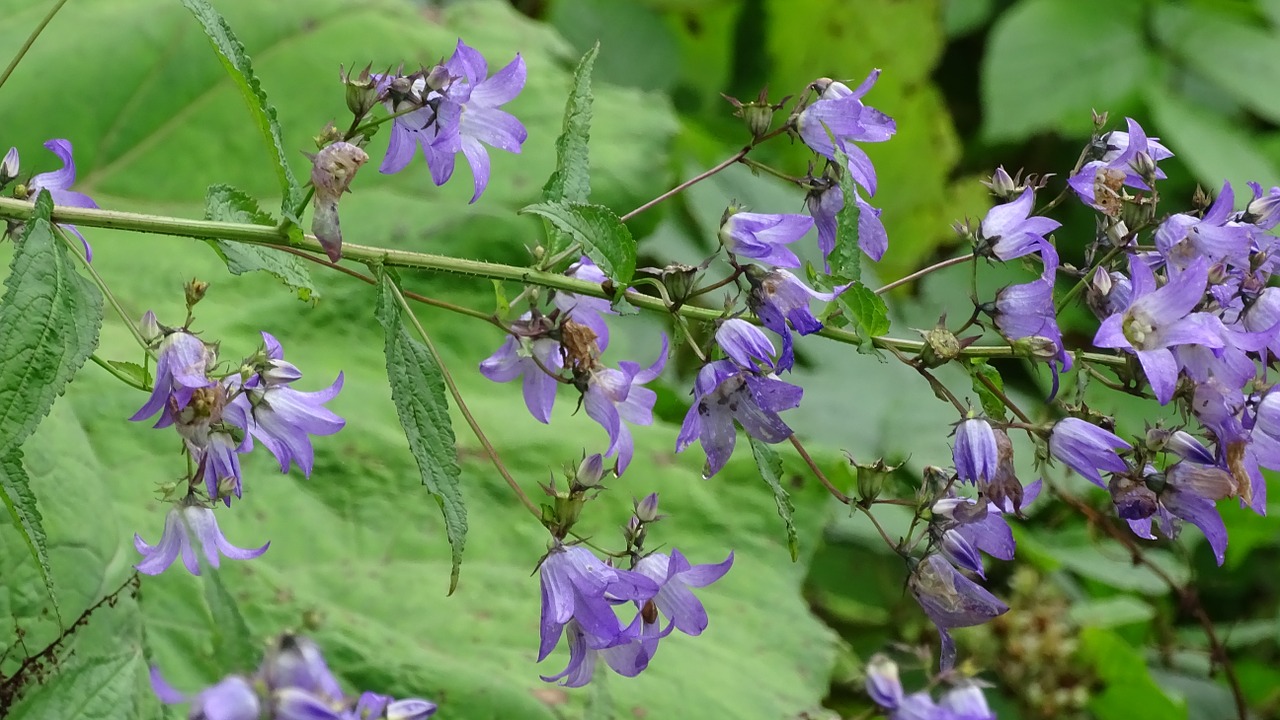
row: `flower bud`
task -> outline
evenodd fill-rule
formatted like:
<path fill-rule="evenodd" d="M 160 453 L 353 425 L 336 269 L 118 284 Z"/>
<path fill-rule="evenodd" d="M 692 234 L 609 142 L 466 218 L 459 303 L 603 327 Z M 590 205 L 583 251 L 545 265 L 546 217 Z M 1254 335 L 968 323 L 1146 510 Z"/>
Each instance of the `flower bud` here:
<path fill-rule="evenodd" d="M 573 484 L 580 488 L 593 488 L 599 485 L 604 473 L 603 457 L 598 453 L 585 457 L 576 468 L 573 480 Z"/>
<path fill-rule="evenodd" d="M 872 700 L 883 708 L 897 708 L 903 700 L 904 692 L 899 677 L 898 666 L 893 660 L 882 654 L 875 654 L 866 665 L 866 689 Z"/>
<path fill-rule="evenodd" d="M 1005 170 L 1003 166 L 999 166 L 988 181 L 983 181 L 982 184 L 989 188 L 995 196 L 1003 202 L 1008 202 L 1016 199 L 1020 194 L 1022 189 L 1016 181 Z"/>
<path fill-rule="evenodd" d="M 142 337 L 149 344 L 153 343 L 161 337 L 162 333 L 159 323 L 153 311 L 148 310 L 143 316 L 139 325 L 139 330 Z"/>
<path fill-rule="evenodd" d="M 364 118 L 377 103 L 380 94 L 377 88 L 377 84 L 371 75 L 371 63 L 363 69 L 358 76 L 353 77 L 340 66 L 340 78 L 345 87 L 345 99 L 348 108 L 357 119 Z"/>
<path fill-rule="evenodd" d="M 193 278 L 184 285 L 184 292 L 186 307 L 190 309 L 200 302 L 206 294 L 209 283 Z"/>
<path fill-rule="evenodd" d="M 1047 362 L 1057 357 L 1058 345 L 1053 339 L 1041 336 L 1030 336 L 1015 340 L 1012 344 L 1013 351 L 1020 356 L 1030 359 Z"/>
<path fill-rule="evenodd" d="M 1260 186 L 1255 183 L 1250 183 L 1254 190 L 1255 196 L 1247 205 L 1242 217 L 1242 222 L 1251 223 L 1265 230 L 1269 230 L 1280 223 L 1280 187 L 1272 187 L 1264 197 Z"/>
<path fill-rule="evenodd" d="M 662 516 L 658 514 L 658 495 L 656 492 L 648 495 L 641 500 L 635 502 L 634 511 L 635 516 L 641 523 L 650 523 L 659 520 Z"/>
<path fill-rule="evenodd" d="M 387 707 L 385 716 L 386 720 L 425 720 L 433 715 L 437 708 L 436 704 L 425 700 L 415 698 L 394 701 Z"/>
<path fill-rule="evenodd" d="M 639 548 L 643 547 L 645 538 L 647 533 L 646 525 L 636 516 L 634 515 L 629 518 L 627 523 L 623 528 L 623 532 L 624 538 L 630 547 Z"/>
<path fill-rule="evenodd" d="M 2 187 L 17 177 L 20 167 L 19 156 L 16 147 L 11 147 L 6 154 L 0 164 L 0 187 Z"/>
<path fill-rule="evenodd" d="M 435 65 L 427 74 L 425 78 L 425 86 L 430 89 L 439 92 L 444 92 L 452 83 L 452 77 L 448 69 L 442 65 Z"/>

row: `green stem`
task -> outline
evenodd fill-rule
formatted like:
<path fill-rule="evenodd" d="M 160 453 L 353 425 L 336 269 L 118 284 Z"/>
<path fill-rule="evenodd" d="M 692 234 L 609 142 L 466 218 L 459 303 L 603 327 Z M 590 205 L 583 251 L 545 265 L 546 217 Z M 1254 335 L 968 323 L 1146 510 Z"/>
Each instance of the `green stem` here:
<path fill-rule="evenodd" d="M 90 360 L 129 386 L 145 392 L 149 392 L 153 389 L 137 382 L 133 379 L 108 362 L 103 360 L 95 353 L 90 355 Z"/>
<path fill-rule="evenodd" d="M 945 260 L 917 271 L 900 279 L 887 284 L 875 290 L 874 294 L 881 295 L 895 288 L 913 281 L 939 270 L 963 263 L 975 258 L 975 253 L 969 253 L 969 254 Z"/>
<path fill-rule="evenodd" d="M 745 146 L 735 154 L 719 164 L 688 180 L 681 183 L 670 190 L 654 198 L 622 216 L 620 220 L 625 222 L 648 209 L 683 191 L 689 187 L 718 173 L 742 159 L 751 151 L 752 146 Z"/>
<path fill-rule="evenodd" d="M 791 176 L 770 166 L 747 157 L 743 157 L 740 161 L 741 162 L 754 170 L 759 170 L 788 182 L 804 187 L 809 187 L 806 182 L 805 179 Z"/>
<path fill-rule="evenodd" d="M 448 389 L 454 400 L 456 405 L 493 464 L 503 478 L 525 507 L 537 518 L 541 521 L 542 514 L 540 510 L 527 495 L 511 475 L 467 406 L 452 376 L 433 342 L 408 304 L 404 294 L 394 282 L 390 284 L 404 312 L 434 358 Z"/>
<path fill-rule="evenodd" d="M 201 239 L 213 238 L 272 247 L 286 251 L 291 248 L 323 256 L 323 248 L 313 236 L 307 235 L 293 242 L 285 232 L 273 226 L 179 218 L 105 210 L 55 206 L 52 215 L 54 222 Z M 346 259 L 359 262 L 450 273 L 536 285 L 556 290 L 605 299 L 614 298 L 600 284 L 559 274 L 495 263 L 424 253 L 344 243 L 343 254 Z M 984 358 L 1018 358 L 1023 356 L 1008 345 L 974 345 L 959 350 L 959 357 Z M 919 354 L 924 348 L 925 342 L 876 335 L 870 339 L 875 347 Z M 32 203 L 0 197 L 0 217 L 28 221 L 35 211 Z M 660 298 L 628 290 L 624 296 L 634 307 L 666 314 L 673 312 Z M 674 311 L 683 317 L 694 320 L 713 321 L 721 317 L 721 311 L 684 304 Z M 1125 367 L 1126 359 L 1115 355 L 1084 352 L 1080 357 L 1099 366 Z M 861 345 L 861 339 L 855 332 L 825 327 L 818 335 L 851 345 Z"/>
<path fill-rule="evenodd" d="M 58 12 L 66 4 L 67 0 L 56 0 L 53 6 L 28 37 L 0 76 L 0 88 L 4 85 L 36 40 Z"/>

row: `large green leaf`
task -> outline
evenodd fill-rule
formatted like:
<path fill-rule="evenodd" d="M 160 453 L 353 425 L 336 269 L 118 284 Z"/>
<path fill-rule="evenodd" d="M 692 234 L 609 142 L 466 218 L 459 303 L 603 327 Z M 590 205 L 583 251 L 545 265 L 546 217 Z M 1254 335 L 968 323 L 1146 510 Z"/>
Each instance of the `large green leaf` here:
<path fill-rule="evenodd" d="M 520 211 L 540 216 L 581 245 L 583 252 L 597 264 L 606 277 L 612 280 L 620 292 L 629 285 L 636 267 L 636 243 L 629 230 L 609 208 L 599 205 L 571 202 L 545 202 L 527 206 Z"/>
<path fill-rule="evenodd" d="M 256 245 L 212 239 L 207 241 L 223 260 L 232 274 L 238 275 L 246 272 L 263 271 L 273 276 L 298 293 L 300 299 L 309 300 L 314 297 L 314 285 L 307 267 L 302 259 L 283 251 Z M 263 212 L 252 197 L 229 186 L 218 184 L 208 188 L 205 203 L 205 218 L 211 220 L 268 225 L 272 226 L 276 224 L 268 213 Z"/>

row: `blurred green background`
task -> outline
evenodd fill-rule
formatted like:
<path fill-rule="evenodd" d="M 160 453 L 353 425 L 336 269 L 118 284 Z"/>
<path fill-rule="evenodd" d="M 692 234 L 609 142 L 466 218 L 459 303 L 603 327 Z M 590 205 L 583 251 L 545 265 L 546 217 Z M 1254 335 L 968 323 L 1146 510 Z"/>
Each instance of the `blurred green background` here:
<path fill-rule="evenodd" d="M 1134 117 L 1175 151 L 1163 196 L 1183 209 L 1197 184 L 1280 183 L 1280 2 L 1095 0 L 530 0 L 427 3 L 404 0 L 214 1 L 249 50 L 293 152 L 307 149 L 326 122 L 346 123 L 338 66 L 429 64 L 447 56 L 460 36 L 500 68 L 520 51 L 530 70 L 527 88 L 509 107 L 530 129 L 522 155 L 494 154 L 493 177 L 484 199 L 470 207 L 468 170 L 438 189 L 421 163 L 393 177 L 375 173 L 386 139 L 374 137 L 370 162 L 342 206 L 347 241 L 525 264 L 540 227 L 512 211 L 535 200 L 552 167 L 571 67 L 599 39 L 592 141 L 593 199 L 624 212 L 732 153 L 747 137 L 719 92 L 749 100 L 766 84 L 774 98 L 798 94 L 817 76 L 858 82 L 875 66 L 884 74 L 866 101 L 898 119 L 897 137 L 866 149 L 877 164 L 890 249 L 868 282 L 892 279 L 959 250 L 952 222 L 982 215 L 991 202 L 978 181 L 996 166 L 1066 176 L 1090 131 L 1090 109 Z M 801 539 L 801 562 L 792 564 L 773 499 L 743 447 L 723 474 L 702 482 L 700 452 L 671 455 L 694 364 L 680 354 L 660 383 L 659 424 L 637 431 L 637 460 L 584 521 L 596 537 L 612 543 L 634 496 L 657 490 L 669 517 L 650 537 L 708 563 L 736 550 L 734 571 L 703 593 L 712 621 L 703 637 L 671 636 L 640 679 L 609 677 L 589 690 L 565 691 L 538 679 L 563 667 L 564 651 L 536 667 L 538 592 L 533 570 L 546 535 L 524 517 L 463 426 L 457 429 L 471 526 L 458 593 L 447 598 L 449 554 L 436 504 L 422 489 L 389 398 L 371 288 L 317 273 L 320 301 L 305 304 L 268 277 L 230 275 L 203 242 L 90 230 L 96 267 L 135 317 L 153 308 L 164 322 L 181 322 L 183 281 L 195 276 L 213 283 L 197 325 L 232 360 L 254 350 L 260 329 L 277 335 L 313 390 L 344 370 L 347 386 L 332 406 L 349 421 L 341 435 L 318 439 L 315 474 L 280 477 L 259 453 L 246 464 L 245 500 L 219 518 L 233 543 L 273 546 L 260 561 L 225 564 L 221 574 L 258 644 L 287 628 L 311 632 L 348 688 L 433 697 L 447 718 L 863 718 L 860 663 L 873 652 L 896 647 L 910 686 L 919 685 L 933 632 L 904 588 L 905 568 L 861 517 L 846 517 L 783 449 Z M 39 143 L 56 136 L 74 142 L 82 188 L 108 208 L 201 217 L 205 187 L 225 181 L 276 206 L 270 161 L 236 93 L 186 10 L 169 0 L 72 0 L 0 92 L 0 143 L 19 147 L 25 170 L 53 167 Z M 1017 529 L 1020 559 L 989 568 L 990 586 L 1014 608 L 991 626 L 957 633 L 965 665 L 994 686 L 987 694 L 1002 718 L 1231 718 L 1227 687 L 1211 673 L 1204 637 L 1187 607 L 1065 507 L 1042 501 Z M 183 472 L 173 435 L 124 421 L 144 399 L 91 365 L 83 370 L 25 450 L 46 524 L 64 622 L 122 585 L 135 561 L 131 532 L 155 542 L 164 521 L 153 487 Z M 123 593 L 67 638 L 57 661 L 24 681 L 15 719 L 163 717 L 146 684 L 146 664 L 156 662 L 179 688 L 202 688 L 233 669 L 198 580 L 175 570 Z M 807 395 L 792 423 L 839 482 L 852 482 L 845 455 L 903 461 L 902 494 L 925 464 L 948 465 L 950 412 L 901 366 L 814 338 L 804 342 L 795 378 Z M 1193 582 L 1231 651 L 1241 683 L 1258 717 L 1275 717 L 1280 701 L 1277 535 L 1272 522 L 1223 504 L 1232 542 L 1221 570 L 1195 532 L 1150 551 L 1175 577 Z M 425 308 L 422 317 L 507 464 L 527 489 L 607 440 L 563 395 L 550 428 L 525 415 L 516 386 L 488 384 L 472 368 L 502 341 L 497 330 Z M 804 212 L 800 193 L 738 166 L 633 221 L 643 265 L 698 261 L 711 252 L 722 208 L 734 198 L 761 212 Z M 59 625 L 16 530 L 0 524 L 0 647 L 4 677 L 59 635 Z M 897 336 L 967 312 L 968 273 L 959 269 L 892 297 Z M 409 288 L 489 311 L 494 293 L 488 281 L 420 273 L 406 278 Z M 652 360 L 661 323 L 649 317 L 620 320 L 606 360 Z M 47 0 L 3 0 L 0 59 L 8 59 L 49 7 Z M 1065 260 L 1078 259 L 1093 221 L 1066 202 L 1058 242 Z M 1044 374 L 1010 362 L 999 366 L 1013 392 L 1033 406 L 1048 382 Z M 1155 409 L 1099 395 L 1090 402 L 1136 433 Z M 108 316 L 100 353 L 116 360 L 140 359 L 123 324 Z M 758 157 L 792 174 L 804 174 L 809 153 L 782 140 Z M 982 268 L 979 284 L 989 292 L 1021 276 L 1019 269 Z M 1066 318 L 1068 343 L 1085 346 L 1093 333 L 1089 317 Z M 1035 478 L 1030 447 L 1019 447 L 1024 482 Z M 905 519 L 882 513 L 891 535 Z"/>

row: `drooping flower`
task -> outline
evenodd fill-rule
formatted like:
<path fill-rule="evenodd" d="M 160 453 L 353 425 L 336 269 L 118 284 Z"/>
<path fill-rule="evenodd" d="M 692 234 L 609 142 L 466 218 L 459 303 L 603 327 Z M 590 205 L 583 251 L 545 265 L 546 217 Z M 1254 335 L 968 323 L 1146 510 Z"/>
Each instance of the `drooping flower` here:
<path fill-rule="evenodd" d="M 800 239 L 813 227 L 814 221 L 810 216 L 791 214 L 763 214 L 747 212 L 738 212 L 734 207 L 726 211 L 719 233 L 720 242 L 731 253 L 782 267 L 795 268 L 800 267 L 800 260 L 786 245 Z"/>
<path fill-rule="evenodd" d="M 152 392 L 147 401 L 129 420 L 140 421 L 161 413 L 154 427 L 163 428 L 173 424 L 177 413 L 188 406 L 197 390 L 214 386 L 216 382 L 207 376 L 207 369 L 215 360 L 214 352 L 197 337 L 182 329 L 168 333 L 160 343 L 157 353 L 157 362 Z M 155 317 L 149 312 L 152 322 Z"/>
<path fill-rule="evenodd" d="M 1253 226 L 1231 222 L 1234 196 L 1230 183 L 1224 182 L 1222 189 L 1212 204 L 1201 217 L 1181 213 L 1170 216 L 1161 223 L 1154 235 L 1154 241 L 1157 249 L 1166 261 L 1181 268 L 1186 268 L 1196 258 L 1202 257 L 1212 262 L 1226 260 L 1247 268 L 1253 237 Z"/>
<path fill-rule="evenodd" d="M 700 370 L 695 382 L 694 401 L 683 422 L 676 446 L 677 452 L 682 452 L 695 441 L 700 441 L 707 458 L 706 478 L 719 472 L 732 454 L 736 441 L 735 420 L 752 437 L 770 443 L 780 443 L 792 435 L 792 431 L 779 416 L 779 412 L 798 407 L 803 393 L 800 387 L 781 381 L 774 375 L 744 368 L 733 361 L 728 359 L 710 362 Z"/>
<path fill-rule="evenodd" d="M 777 269 L 763 274 L 754 264 L 747 274 L 752 289 L 748 299 L 748 305 L 765 326 L 782 337 L 782 352 L 777 362 L 777 371 L 789 370 L 794 366 L 793 329 L 802 336 L 821 330 L 823 326 L 811 312 L 809 304 L 812 299 L 830 302 L 849 285 L 837 287 L 830 293 L 817 291 L 809 287 L 787 270 Z"/>
<path fill-rule="evenodd" d="M 955 565 L 985 578 L 980 552 L 1005 561 L 1013 560 L 1016 544 L 1004 515 L 1034 502 L 1042 486 L 1041 480 L 1029 484 L 1019 499 L 1017 508 L 1008 500 L 998 503 L 953 496 L 939 499 L 932 508 L 932 531 L 940 537 L 939 550 Z"/>
<path fill-rule="evenodd" d="M 884 655 L 876 654 L 867 664 L 866 690 L 873 701 L 887 712 L 889 720 L 996 720 L 996 716 L 990 710 L 980 688 L 970 683 L 961 684 L 944 693 L 936 704 L 925 690 L 906 695 L 900 682 L 897 664 Z"/>
<path fill-rule="evenodd" d="M 704 607 L 690 588 L 703 588 L 723 577 L 732 566 L 734 556 L 731 552 L 724 562 L 692 565 L 678 549 L 673 549 L 670 556 L 657 551 L 640 559 L 634 569 L 658 583 L 659 589 L 652 599 L 658 611 L 683 633 L 693 636 L 699 635 L 708 626 L 708 618 Z"/>
<path fill-rule="evenodd" d="M 1223 565 L 1228 538 L 1225 525 L 1215 506 L 1215 500 L 1237 494 L 1237 484 L 1230 473 L 1220 467 L 1181 460 L 1160 473 L 1148 464 L 1140 479 L 1127 473 L 1114 475 L 1109 488 L 1119 516 L 1127 521 L 1135 534 L 1142 538 L 1153 539 L 1152 528 L 1155 520 L 1161 533 L 1171 539 L 1176 539 L 1180 530 L 1177 518 L 1190 522 L 1200 528 L 1209 542 L 1218 564 Z"/>
<path fill-rule="evenodd" d="M 612 308 L 609 300 L 564 292 L 557 292 L 553 299 L 553 303 L 565 317 L 589 328 L 594 332 L 599 350 L 603 352 L 607 348 L 609 341 L 609 328 L 603 316 L 617 314 Z M 601 269 L 588 257 L 582 256 L 579 261 L 571 265 L 565 272 L 566 276 L 597 283 L 603 283 L 607 278 Z"/>
<path fill-rule="evenodd" d="M 224 418 L 262 443 L 279 461 L 282 472 L 288 472 L 290 465 L 295 463 L 309 478 L 314 462 L 314 450 L 309 435 L 333 435 L 344 427 L 345 421 L 323 405 L 337 396 L 343 385 L 343 373 L 339 373 L 334 383 L 324 390 L 309 392 L 295 390 L 289 386 L 302 375 L 295 366 L 283 360 L 283 348 L 271 334 L 262 332 L 266 349 L 264 362 L 256 373 L 243 382 L 239 392 L 224 409 Z M 246 436 L 244 452 L 253 446 Z"/>
<path fill-rule="evenodd" d="M 1167 175 L 1155 164 L 1174 155 L 1155 138 L 1148 138 L 1141 126 L 1130 118 L 1126 118 L 1128 132 L 1116 131 L 1108 133 L 1100 138 L 1102 153 L 1100 158 L 1086 163 L 1079 172 L 1069 178 L 1068 184 L 1084 202 L 1095 207 L 1107 206 L 1111 198 L 1096 198 L 1096 189 L 1099 184 L 1107 187 L 1110 194 L 1112 183 L 1108 175 L 1113 171 L 1117 175 L 1114 183 L 1143 190 L 1150 190 L 1143 174 L 1149 171 L 1155 179 L 1164 179 Z"/>
<path fill-rule="evenodd" d="M 880 111 L 864 104 L 861 99 L 874 85 L 881 72 L 875 68 L 857 88 L 852 90 L 842 83 L 823 79 L 813 85 L 821 91 L 819 99 L 805 107 L 795 118 L 796 131 L 804 143 L 815 152 L 835 162 L 837 148 L 847 157 L 847 167 L 854 180 L 871 195 L 875 195 L 877 182 L 874 168 L 869 158 L 856 142 L 886 142 L 896 131 L 896 122 Z"/>
<path fill-rule="evenodd" d="M 258 673 L 268 689 L 272 691 L 289 687 L 297 688 L 333 702 L 341 701 L 344 694 L 336 678 L 330 670 L 318 646 L 308 637 L 291 633 L 287 633 L 279 637 L 264 659 Z"/>
<path fill-rule="evenodd" d="M 986 590 L 959 572 L 942 555 L 932 554 L 919 562 L 908 579 L 908 587 L 926 614 L 939 630 L 941 641 L 940 667 L 944 672 L 954 666 L 956 649 L 949 631 L 955 628 L 966 627 L 984 623 L 1006 612 L 1008 606 Z"/>
<path fill-rule="evenodd" d="M 497 351 L 480 363 L 479 370 L 488 379 L 497 382 L 509 382 L 522 377 L 523 395 L 526 406 L 534 418 L 548 424 L 556 396 L 558 380 L 549 373 L 559 372 L 563 367 L 563 356 L 560 342 L 552 338 L 535 336 L 540 332 L 527 312 L 521 319 L 512 324 L 513 335 L 509 335 Z M 535 335 L 531 339 L 526 333 Z"/>
<path fill-rule="evenodd" d="M 1029 283 L 1007 286 L 998 292 L 991 313 L 994 323 L 1003 337 L 1012 343 L 1025 339 L 1042 339 L 1047 346 L 1040 351 L 1052 352 L 1052 356 L 1047 358 L 1052 375 L 1053 385 L 1050 398 L 1057 395 L 1059 374 L 1071 369 L 1073 363 L 1070 355 L 1066 351 L 1058 324 L 1053 294 L 1055 285 L 1054 279 L 1058 264 L 1057 254 L 1049 244 L 1045 242 L 1041 247 L 1044 269 L 1040 278 Z M 1041 353 L 1037 353 L 1036 358 L 1044 357 Z"/>
<path fill-rule="evenodd" d="M 835 246 L 838 229 L 836 216 L 844 208 L 844 198 L 840 185 L 827 178 L 813 181 L 821 186 L 810 191 L 806 199 L 806 204 L 818 231 L 818 243 L 823 255 L 826 270 L 831 271 L 828 259 Z M 887 233 L 880 218 L 881 212 L 861 198 L 854 186 L 855 202 L 859 210 L 858 219 L 858 247 L 871 259 L 878 262 L 886 252 L 888 242 Z"/>
<path fill-rule="evenodd" d="M 960 423 L 956 428 L 953 452 L 953 459 L 959 479 L 963 482 L 974 484 L 990 482 L 995 477 L 999 462 L 995 433 L 988 420 L 979 418 L 970 418 Z"/>
<path fill-rule="evenodd" d="M 356 173 L 368 159 L 367 153 L 357 146 L 344 142 L 337 142 L 327 146 L 314 156 L 311 180 L 315 189 L 312 231 L 320 242 L 331 262 L 338 262 L 341 258 L 342 237 L 338 211 L 338 205 L 343 193 L 350 192 L 349 187 Z"/>
<path fill-rule="evenodd" d="M 176 704 L 191 703 L 188 717 L 209 720 L 258 720 L 261 716 L 261 701 L 248 680 L 240 675 L 232 675 L 193 696 L 189 696 L 173 688 L 161 675 L 158 668 L 153 666 L 150 670 L 150 681 L 153 691 L 163 704 Z"/>
<path fill-rule="evenodd" d="M 1127 309 L 1104 319 L 1093 341 L 1097 347 L 1126 349 L 1135 353 L 1159 402 L 1164 405 L 1171 399 L 1177 382 L 1178 363 L 1170 347 L 1186 344 L 1197 344 L 1216 350 L 1225 346 L 1224 328 L 1219 318 L 1207 312 L 1192 312 L 1203 299 L 1208 279 L 1208 264 L 1204 258 L 1196 258 L 1181 272 L 1172 272 L 1167 284 L 1157 289 L 1155 277 L 1149 266 L 1132 255 L 1129 264 L 1133 288 L 1131 301 Z"/>
<path fill-rule="evenodd" d="M 76 168 L 73 157 L 73 150 L 70 141 L 65 139 L 53 139 L 44 143 L 44 147 L 57 155 L 64 165 L 61 169 L 33 176 L 27 188 L 30 197 L 35 198 L 41 190 L 48 190 L 55 205 L 85 208 L 98 208 L 96 202 L 86 195 L 70 189 L 76 178 Z M 82 234 L 74 225 L 61 225 L 66 229 L 76 235 L 83 244 L 87 261 L 92 261 L 92 249 Z M 15 170 L 17 163 L 17 153 L 11 149 L 14 159 Z"/>
<path fill-rule="evenodd" d="M 440 186 L 452 176 L 457 153 L 462 153 L 473 170 L 474 192 L 470 202 L 475 202 L 486 188 L 490 175 L 490 160 L 485 145 L 519 154 L 528 132 L 520 121 L 500 107 L 515 98 L 526 84 L 526 68 L 522 56 L 517 54 L 511 63 L 490 77 L 487 62 L 479 52 L 459 40 L 454 53 L 444 64 L 451 81 L 443 90 L 435 114 L 436 134 L 425 150 L 435 183 Z"/>
<path fill-rule="evenodd" d="M 1034 190 L 1028 186 L 1016 200 L 990 208 L 980 225 L 982 248 L 1000 260 L 1007 261 L 1039 251 L 1043 247 L 1051 245 L 1045 237 L 1062 225 L 1049 217 L 1031 215 L 1034 205 Z"/>
<path fill-rule="evenodd" d="M 1055 424 L 1050 434 L 1048 444 L 1051 455 L 1094 484 L 1106 489 L 1107 485 L 1102 479 L 1099 471 L 1124 472 L 1129 468 L 1126 462 L 1116 453 L 1117 449 L 1132 450 L 1132 445 L 1110 432 L 1079 418 L 1068 417 L 1060 420 Z"/>
<path fill-rule="evenodd" d="M 1261 185 L 1255 182 L 1248 183 L 1253 192 L 1253 198 L 1248 204 L 1243 212 L 1236 218 L 1239 222 L 1250 223 L 1263 230 L 1270 230 L 1280 223 L 1280 187 L 1272 187 L 1264 197 Z"/>
<path fill-rule="evenodd" d="M 220 555 L 236 560 L 246 560 L 260 557 L 268 548 L 269 542 L 256 549 L 244 549 L 232 545 L 220 531 L 213 511 L 189 498 L 173 506 L 166 517 L 165 527 L 160 542 L 154 546 L 148 544 L 139 536 L 135 534 L 135 548 L 144 558 L 134 567 L 143 574 L 156 575 L 164 571 L 181 555 L 184 566 L 194 575 L 200 575 L 196 544 L 210 565 L 216 568 L 220 566 Z"/>
<path fill-rule="evenodd" d="M 659 376 L 666 364 L 669 347 L 667 338 L 663 334 L 661 351 L 652 365 L 642 369 L 639 364 L 631 361 L 620 361 L 618 369 L 596 367 L 590 371 L 583 397 L 583 406 L 588 416 L 600 424 L 609 435 L 610 443 L 605 456 L 617 455 L 617 472 L 623 474 L 630 462 L 634 452 L 634 445 L 627 423 L 645 426 L 653 424 L 653 410 L 657 397 L 655 391 L 643 386 Z"/>

